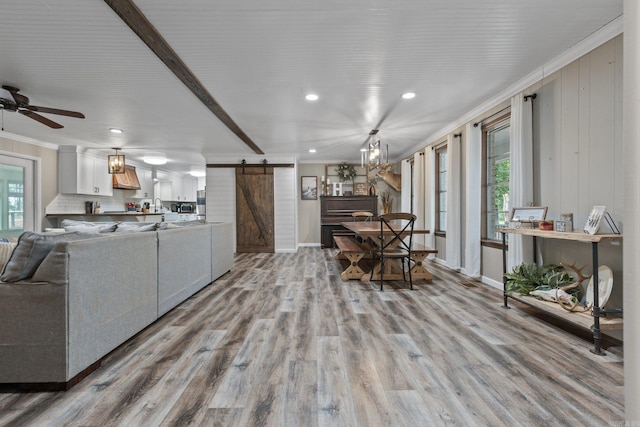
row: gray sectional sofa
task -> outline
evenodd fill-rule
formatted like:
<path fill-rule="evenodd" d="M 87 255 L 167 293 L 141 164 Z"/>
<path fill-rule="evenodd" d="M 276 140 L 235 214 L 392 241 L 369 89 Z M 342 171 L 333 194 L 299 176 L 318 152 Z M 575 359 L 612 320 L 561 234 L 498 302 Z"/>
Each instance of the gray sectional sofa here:
<path fill-rule="evenodd" d="M 11 283 L 0 282 L 0 384 L 47 384 L 56 388 L 66 388 L 98 365 L 100 359 L 180 303 L 231 269 L 233 265 L 232 228 L 231 223 L 207 223 L 201 225 L 154 231 L 85 235 L 79 240 L 64 240 L 57 242 L 44 258 L 30 278 Z"/>

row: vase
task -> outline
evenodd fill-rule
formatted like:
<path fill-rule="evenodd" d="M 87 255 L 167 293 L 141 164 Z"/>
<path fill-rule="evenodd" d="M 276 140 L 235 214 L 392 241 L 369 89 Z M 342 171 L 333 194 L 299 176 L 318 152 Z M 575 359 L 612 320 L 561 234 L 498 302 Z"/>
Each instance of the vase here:
<path fill-rule="evenodd" d="M 376 190 L 375 185 L 374 187 L 373 185 L 369 187 L 369 195 L 371 196 L 375 196 L 376 194 Z"/>

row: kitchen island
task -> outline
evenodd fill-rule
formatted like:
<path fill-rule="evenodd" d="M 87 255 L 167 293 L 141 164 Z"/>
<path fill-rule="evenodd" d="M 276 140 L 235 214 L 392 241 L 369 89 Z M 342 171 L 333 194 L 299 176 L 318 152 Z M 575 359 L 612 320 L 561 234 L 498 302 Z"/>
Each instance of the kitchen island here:
<path fill-rule="evenodd" d="M 61 221 L 65 219 L 71 219 L 80 221 L 99 222 L 123 222 L 127 221 L 138 222 L 162 222 L 164 213 L 160 212 L 151 212 L 147 213 L 122 211 L 107 211 L 102 213 L 89 214 L 85 213 L 49 213 L 45 215 L 52 220 L 54 226 L 59 226 Z"/>

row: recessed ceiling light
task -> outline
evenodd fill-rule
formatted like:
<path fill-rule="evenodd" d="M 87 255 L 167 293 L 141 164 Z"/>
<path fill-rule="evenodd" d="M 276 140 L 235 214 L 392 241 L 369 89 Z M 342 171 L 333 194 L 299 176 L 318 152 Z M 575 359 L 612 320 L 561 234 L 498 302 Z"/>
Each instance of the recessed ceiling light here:
<path fill-rule="evenodd" d="M 406 92 L 408 93 L 404 93 L 402 96 L 403 99 L 411 99 L 415 97 L 416 95 L 415 93 L 411 92 Z"/>
<path fill-rule="evenodd" d="M 315 101 L 319 99 L 318 95 L 314 94 L 307 94 L 305 97 L 306 100 L 311 101 Z"/>
<path fill-rule="evenodd" d="M 123 133 L 123 130 L 121 129 L 115 128 L 111 128 L 109 129 L 111 133 L 119 134 Z"/>
<path fill-rule="evenodd" d="M 204 177 L 206 176 L 206 172 L 202 170 L 191 170 L 190 173 L 191 176 L 196 177 Z"/>
<path fill-rule="evenodd" d="M 314 148 L 310 149 L 309 148 L 309 153 L 316 153 L 316 149 L 312 149 Z"/>
<path fill-rule="evenodd" d="M 366 152 L 369 150 L 366 148 L 361 148 L 360 151 L 362 152 Z"/>

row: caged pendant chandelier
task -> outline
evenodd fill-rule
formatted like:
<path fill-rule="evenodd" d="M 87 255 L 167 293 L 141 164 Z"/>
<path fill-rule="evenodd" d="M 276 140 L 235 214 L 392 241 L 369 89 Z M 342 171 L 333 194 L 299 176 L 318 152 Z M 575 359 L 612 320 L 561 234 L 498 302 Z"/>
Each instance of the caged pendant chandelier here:
<path fill-rule="evenodd" d="M 114 147 L 115 153 L 114 155 L 108 155 L 108 170 L 109 174 L 125 174 L 125 155 L 119 155 L 118 152 L 120 149 Z"/>
<path fill-rule="evenodd" d="M 378 139 L 376 142 L 376 136 L 379 131 L 378 129 L 373 129 L 369 133 L 371 141 L 368 147 L 368 162 L 370 166 L 376 166 L 380 164 L 380 142 Z"/>

